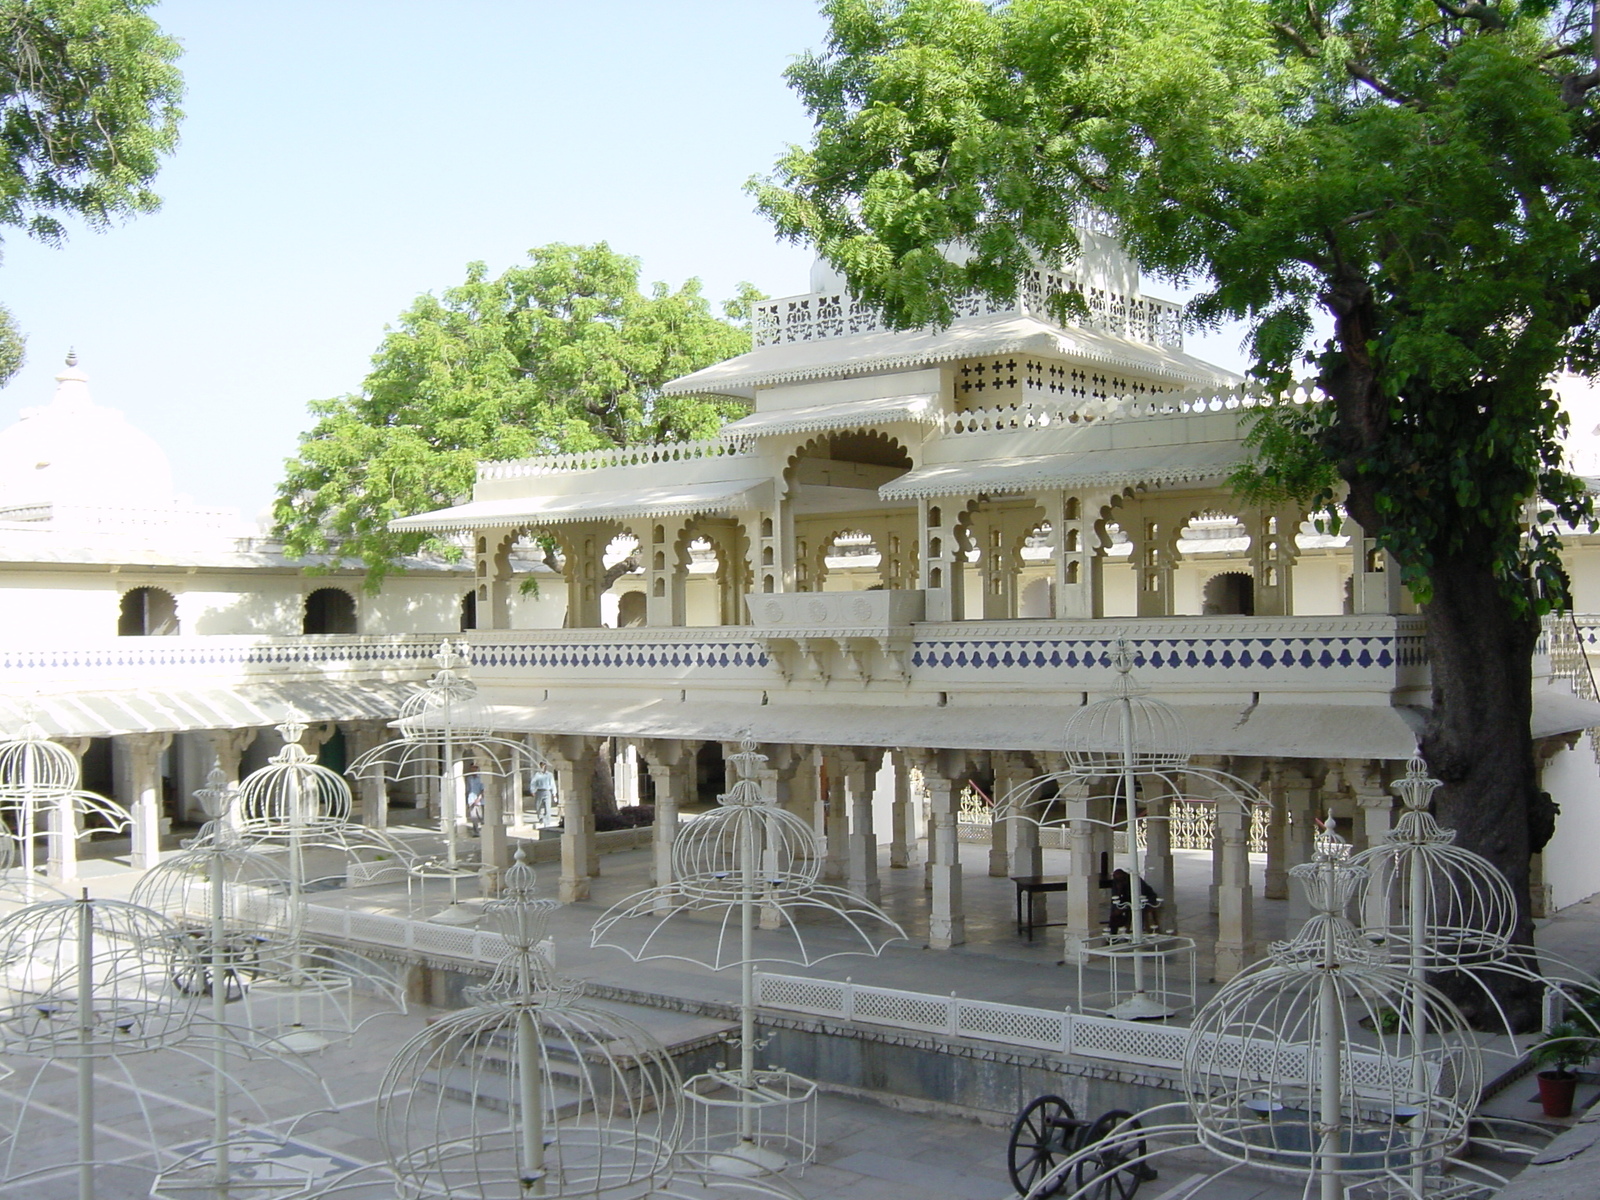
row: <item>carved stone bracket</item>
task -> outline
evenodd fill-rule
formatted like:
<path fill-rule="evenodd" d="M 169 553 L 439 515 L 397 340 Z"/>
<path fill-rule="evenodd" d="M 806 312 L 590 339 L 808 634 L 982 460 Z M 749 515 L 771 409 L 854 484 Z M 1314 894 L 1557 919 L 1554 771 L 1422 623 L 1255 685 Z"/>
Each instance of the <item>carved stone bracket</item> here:
<path fill-rule="evenodd" d="M 909 682 L 913 624 L 924 617 L 924 597 L 921 591 L 873 591 L 855 592 L 766 594 L 747 598 L 753 631 L 765 641 L 769 659 L 785 683 L 807 678 L 826 684 L 838 680 L 867 685 L 874 682 Z"/>

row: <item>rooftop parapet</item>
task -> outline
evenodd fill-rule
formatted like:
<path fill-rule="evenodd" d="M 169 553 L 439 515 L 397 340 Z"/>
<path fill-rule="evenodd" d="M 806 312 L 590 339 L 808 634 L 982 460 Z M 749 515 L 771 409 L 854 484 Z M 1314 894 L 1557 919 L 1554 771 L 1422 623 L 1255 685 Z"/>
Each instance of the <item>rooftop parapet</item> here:
<path fill-rule="evenodd" d="M 477 469 L 479 480 L 497 480 L 581 472 L 619 466 L 632 466 L 710 458 L 743 457 L 753 454 L 753 442 L 747 438 L 718 438 L 693 441 L 654 443 L 625 447 L 606 447 L 592 450 L 530 457 L 512 460 L 480 462 Z"/>
<path fill-rule="evenodd" d="M 1074 397 L 1052 402 L 1015 404 L 963 409 L 946 417 L 943 432 L 948 435 L 970 434 L 1098 422 L 1129 421 L 1290 405 L 1302 406 L 1321 401 L 1324 397 L 1312 384 L 1302 384 L 1279 394 L 1264 392 L 1250 385 L 1088 401 Z"/>
<path fill-rule="evenodd" d="M 980 293 L 968 293 L 954 301 L 955 318 L 1014 313 L 1061 325 L 1050 298 L 1058 295 L 1079 294 L 1088 307 L 1088 320 L 1075 323 L 1097 331 L 1169 350 L 1182 350 L 1181 305 L 1086 283 L 1071 272 L 1036 267 L 1024 277 L 1012 302 L 998 302 Z M 751 310 L 754 348 L 884 331 L 889 328 L 875 312 L 842 291 L 800 294 L 756 303 Z"/>

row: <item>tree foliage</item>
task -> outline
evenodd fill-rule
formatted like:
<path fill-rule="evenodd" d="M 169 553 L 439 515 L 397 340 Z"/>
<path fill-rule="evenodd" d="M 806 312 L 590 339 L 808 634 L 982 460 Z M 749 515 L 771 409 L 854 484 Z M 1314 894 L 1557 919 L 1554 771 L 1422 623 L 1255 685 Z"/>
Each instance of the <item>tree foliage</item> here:
<path fill-rule="evenodd" d="M 146 14 L 150 0 L 0 0 L 0 225 L 15 227 L 47 243 L 59 244 L 66 234 L 65 216 L 78 216 L 92 228 L 104 228 L 118 217 L 156 210 L 160 200 L 149 187 L 163 156 L 176 147 L 183 79 L 174 64 L 181 50 Z M 25 340 L 9 310 L 0 305 L 0 386 L 23 365 Z"/>
<path fill-rule="evenodd" d="M 952 295 L 974 287 L 1002 297 L 1035 258 L 1075 252 L 1075 224 L 1090 206 L 1111 214 L 1142 265 L 1204 287 L 1190 314 L 1202 324 L 1243 317 L 1251 323 L 1256 374 L 1280 384 L 1290 379 L 1319 305 L 1344 323 L 1317 362 L 1336 408 L 1322 420 L 1291 416 L 1349 481 L 1365 527 L 1397 554 L 1416 593 L 1427 596 L 1433 555 L 1490 547 L 1515 602 L 1541 607 L 1565 595 L 1548 542 L 1519 538 L 1522 504 L 1541 494 L 1563 517 L 1583 518 L 1575 482 L 1559 473 L 1560 418 L 1545 384 L 1559 366 L 1596 367 L 1597 232 L 1600 228 L 1599 132 L 1589 1 L 1454 5 L 1427 0 L 1022 0 L 992 9 L 962 0 L 833 0 L 828 51 L 800 59 L 789 74 L 818 122 L 813 146 L 793 148 L 755 193 L 783 234 L 815 242 L 860 293 L 903 327 L 950 319 Z M 959 240 L 973 255 L 956 265 L 941 250 Z"/>
<path fill-rule="evenodd" d="M 25 359 L 26 337 L 19 329 L 10 310 L 0 304 L 0 385 L 4 385 L 21 369 Z"/>
<path fill-rule="evenodd" d="M 639 263 L 600 244 L 582 246 L 556 244 L 529 251 L 527 262 L 492 278 L 482 262 L 469 265 L 466 281 L 441 295 L 422 294 L 385 335 L 359 393 L 311 404 L 316 421 L 287 465 L 274 510 L 279 532 L 294 555 L 324 554 L 363 562 L 375 589 L 396 560 L 433 543 L 425 535 L 392 533 L 386 526 L 394 518 L 449 505 L 471 492 L 477 461 L 707 437 L 742 408 L 726 400 L 661 395 L 665 382 L 749 349 L 749 334 L 739 318 L 754 295 L 746 286 L 718 318 L 692 279 L 675 291 L 658 282 L 647 295 L 639 290 Z"/>
<path fill-rule="evenodd" d="M 104 227 L 120 216 L 153 211 L 160 203 L 150 186 L 163 157 L 176 146 L 183 80 L 174 64 L 181 50 L 146 13 L 150 0 L 0 0 L 0 224 L 17 227 L 46 242 L 57 243 L 66 235 L 62 216 L 77 216 L 93 227 Z"/>
<path fill-rule="evenodd" d="M 902 326 L 949 319 L 951 293 L 975 287 L 1003 296 L 1035 256 L 1073 255 L 1076 223 L 1091 208 L 1109 216 L 1140 265 L 1202 288 L 1189 313 L 1198 322 L 1249 321 L 1257 376 L 1281 386 L 1295 373 L 1318 307 L 1333 317 L 1333 337 L 1312 356 L 1326 404 L 1271 412 L 1255 431 L 1260 459 L 1242 485 L 1329 503 L 1337 481 L 1345 509 L 1395 558 L 1427 615 L 1435 699 L 1425 747 L 1464 840 L 1522 882 L 1529 852 L 1549 836 L 1549 808 L 1535 790 L 1527 696 L 1538 614 L 1567 600 L 1553 526 L 1590 519 L 1589 498 L 1561 466 L 1562 417 L 1548 383 L 1562 366 L 1593 373 L 1600 364 L 1600 8 L 1590 0 L 1027 0 L 986 6 L 962 0 L 830 0 L 831 41 L 789 73 L 817 121 L 812 145 L 792 148 L 772 177 L 751 185 L 782 233 L 816 243 L 863 297 Z M 956 241 L 972 252 L 959 266 L 940 251 Z"/>

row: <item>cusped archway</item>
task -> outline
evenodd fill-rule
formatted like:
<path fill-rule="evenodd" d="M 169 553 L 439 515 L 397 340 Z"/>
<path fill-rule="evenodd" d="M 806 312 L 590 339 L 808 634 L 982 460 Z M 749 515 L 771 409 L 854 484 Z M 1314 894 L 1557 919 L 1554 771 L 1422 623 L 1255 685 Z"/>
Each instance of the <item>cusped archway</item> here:
<path fill-rule="evenodd" d="M 302 633 L 308 635 L 353 635 L 357 633 L 357 609 L 354 597 L 342 588 L 324 587 L 313 591 L 306 596 L 302 620 Z"/>
<path fill-rule="evenodd" d="M 180 632 L 175 595 L 161 588 L 146 586 L 132 589 L 121 597 L 117 631 L 119 636 L 174 636 Z"/>

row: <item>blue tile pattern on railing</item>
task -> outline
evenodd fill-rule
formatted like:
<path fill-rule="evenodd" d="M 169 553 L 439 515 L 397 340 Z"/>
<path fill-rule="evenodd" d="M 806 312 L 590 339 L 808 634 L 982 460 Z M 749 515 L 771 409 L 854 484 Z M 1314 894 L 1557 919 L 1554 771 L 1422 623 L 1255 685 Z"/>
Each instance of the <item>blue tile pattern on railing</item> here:
<path fill-rule="evenodd" d="M 1244 637 L 1196 637 L 1165 639 L 1127 639 L 1135 670 L 1194 669 L 1267 669 L 1286 670 L 1372 668 L 1421 665 L 1427 660 L 1420 636 L 1364 635 L 1358 636 Z M 911 656 L 914 668 L 1111 668 L 1117 640 L 1113 638 L 1090 640 L 996 640 L 972 639 L 945 639 L 917 644 Z"/>
<path fill-rule="evenodd" d="M 189 643 L 161 645 L 162 639 L 132 639 L 125 645 L 88 647 L 0 648 L 0 671 L 102 668 L 153 668 L 183 666 L 237 666 L 299 664 L 385 663 L 427 665 L 438 651 L 438 639 L 364 644 L 346 642 L 323 645 L 309 643 L 205 646 Z"/>
<path fill-rule="evenodd" d="M 472 665 L 489 668 L 689 668 L 699 669 L 765 667 L 770 663 L 764 647 L 760 642 L 749 642 L 577 644 L 564 642 L 495 644 L 478 642 L 471 646 Z"/>

